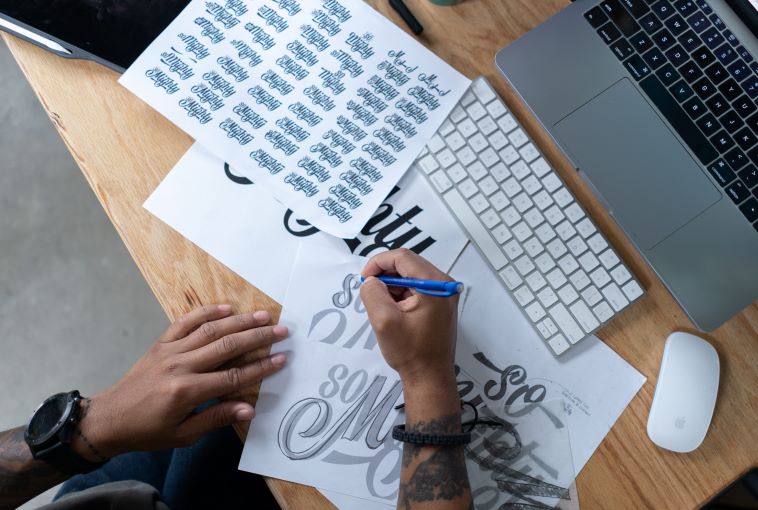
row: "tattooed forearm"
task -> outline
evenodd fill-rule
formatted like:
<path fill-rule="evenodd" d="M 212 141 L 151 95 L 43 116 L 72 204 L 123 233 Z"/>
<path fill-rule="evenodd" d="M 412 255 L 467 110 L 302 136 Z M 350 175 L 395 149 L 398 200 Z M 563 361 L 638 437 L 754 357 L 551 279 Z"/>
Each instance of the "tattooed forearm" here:
<path fill-rule="evenodd" d="M 459 446 L 438 447 L 422 446 L 406 443 L 403 451 L 401 481 L 398 502 L 398 508 L 402 510 L 413 510 L 419 508 L 472 509 L 471 494 L 463 447 Z M 460 412 L 437 419 L 407 424 L 407 430 L 429 434 L 451 434 L 460 433 L 461 427 Z"/>
<path fill-rule="evenodd" d="M 24 440 L 24 429 L 20 427 L 4 432 L 0 432 L 0 510 L 13 509 L 63 481 L 68 477 L 58 472 L 45 463 L 34 460 L 30 451 Z"/>

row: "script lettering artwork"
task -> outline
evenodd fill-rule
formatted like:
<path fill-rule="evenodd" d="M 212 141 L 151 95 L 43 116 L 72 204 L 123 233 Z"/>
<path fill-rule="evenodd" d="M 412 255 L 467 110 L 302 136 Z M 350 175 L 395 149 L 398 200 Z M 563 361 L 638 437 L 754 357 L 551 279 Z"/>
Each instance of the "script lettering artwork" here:
<path fill-rule="evenodd" d="M 396 207 L 389 200 L 401 190 L 399 186 L 395 186 L 385 201 L 380 206 L 371 218 L 361 230 L 359 236 L 343 240 L 352 254 L 369 257 L 381 252 L 402 248 L 406 248 L 418 254 L 422 254 L 437 242 L 434 237 L 425 235 L 419 226 L 414 225 L 413 220 L 424 212 L 424 208 L 418 205 L 396 212 Z M 299 238 L 306 238 L 321 232 L 305 220 L 296 218 L 295 213 L 289 208 L 284 214 L 283 221 L 284 229 L 293 236 Z M 240 185 L 253 185 L 253 181 L 232 171 L 228 164 L 224 164 L 224 173 L 229 180 Z"/>
<path fill-rule="evenodd" d="M 304 399 L 293 404 L 282 418 L 278 433 L 278 444 L 282 454 L 294 461 L 299 461 L 319 458 L 326 463 L 346 466 L 367 465 L 366 485 L 370 493 L 376 497 L 391 499 L 396 497 L 399 477 L 400 446 L 388 437 L 392 428 L 399 417 L 394 409 L 403 392 L 399 379 L 390 380 L 385 376 L 371 376 L 363 369 L 351 370 L 346 364 L 337 364 L 328 369 L 327 378 L 318 388 L 318 396 Z M 364 456 L 346 452 L 345 443 L 358 443 L 366 449 Z"/>
<path fill-rule="evenodd" d="M 534 440 L 525 444 L 517 426 L 491 411 L 486 405 L 482 394 L 478 394 L 478 386 L 456 366 L 456 373 L 460 397 L 478 409 L 480 419 L 487 420 L 491 424 L 476 426 L 472 432 L 472 441 L 464 448 L 472 480 L 472 494 L 477 509 L 488 510 L 492 509 L 503 510 L 550 509 L 556 505 L 546 505 L 545 500 L 558 499 L 569 499 L 569 489 L 550 483 L 529 473 L 535 471 L 548 474 L 550 479 L 555 480 L 559 475 L 558 470 L 541 457 L 538 451 L 541 444 Z M 516 398 L 524 398 L 531 386 L 524 384 L 518 389 L 527 391 L 515 391 L 505 402 L 515 403 Z M 506 416 L 523 417 L 535 410 L 530 407 L 529 412 L 509 413 L 509 404 L 505 403 L 503 409 Z M 558 419 L 558 425 L 551 421 L 548 430 L 548 434 L 555 424 L 555 429 L 564 429 L 565 425 Z M 526 371 L 521 367 L 516 367 L 523 375 L 516 378 L 522 382 L 526 379 Z M 487 477 L 476 476 L 475 468 L 485 473 Z M 473 483 L 484 478 L 487 483 Z M 514 469 L 514 465 L 521 465 L 520 469 Z M 538 417 L 530 416 L 530 421 Z M 504 382 L 501 391 L 506 387 Z"/>
<path fill-rule="evenodd" d="M 365 225 L 467 89 L 470 82 L 364 3 L 329 0 L 260 0 L 253 5 L 237 0 L 193 1 L 123 76 L 122 83 L 219 156 L 223 156 L 250 179 L 269 188 L 277 198 L 313 226 L 342 238 L 353 236 Z"/>

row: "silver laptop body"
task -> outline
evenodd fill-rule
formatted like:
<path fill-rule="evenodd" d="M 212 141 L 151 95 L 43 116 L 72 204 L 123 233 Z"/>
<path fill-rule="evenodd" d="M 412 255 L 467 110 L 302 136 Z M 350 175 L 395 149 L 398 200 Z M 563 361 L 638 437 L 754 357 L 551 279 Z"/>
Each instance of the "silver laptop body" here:
<path fill-rule="evenodd" d="M 702 330 L 713 330 L 758 298 L 758 232 L 700 160 L 713 156 L 694 152 L 643 89 L 640 82 L 611 50 L 583 15 L 601 2 L 597 0 L 578 0 L 543 24 L 512 43 L 497 55 L 498 67 L 595 192 L 597 196 L 649 263 L 695 324 Z M 751 54 L 758 58 L 758 41 L 723 0 L 709 0 L 709 5 Z"/>

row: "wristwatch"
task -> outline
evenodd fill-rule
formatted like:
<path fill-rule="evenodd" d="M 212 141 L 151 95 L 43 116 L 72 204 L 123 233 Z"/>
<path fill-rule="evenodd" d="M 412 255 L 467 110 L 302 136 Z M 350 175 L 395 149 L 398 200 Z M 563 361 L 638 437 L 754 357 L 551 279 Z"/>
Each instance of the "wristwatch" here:
<path fill-rule="evenodd" d="M 67 393 L 60 393 L 47 398 L 35 411 L 26 428 L 24 438 L 32 453 L 34 459 L 47 463 L 61 472 L 68 474 L 76 474 L 90 472 L 102 466 L 102 463 L 92 463 L 83 458 L 71 448 L 72 437 L 81 415 L 81 408 L 79 403 L 84 399 L 77 390 Z"/>

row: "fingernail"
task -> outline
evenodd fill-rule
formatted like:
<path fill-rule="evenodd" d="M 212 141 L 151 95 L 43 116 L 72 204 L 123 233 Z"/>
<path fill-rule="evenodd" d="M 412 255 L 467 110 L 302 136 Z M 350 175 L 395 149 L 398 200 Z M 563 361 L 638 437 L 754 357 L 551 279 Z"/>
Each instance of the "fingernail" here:
<path fill-rule="evenodd" d="M 228 304 L 221 304 L 223 305 L 218 305 L 218 311 L 222 313 L 227 313 L 231 312 L 232 308 L 232 306 Z"/>
<path fill-rule="evenodd" d="M 258 311 L 253 314 L 254 319 L 258 320 L 259 321 L 267 321 L 269 320 L 269 316 L 268 312 L 264 311 Z"/>
<path fill-rule="evenodd" d="M 280 325 L 276 325 L 273 329 L 274 334 L 280 337 L 285 337 L 288 333 L 288 328 L 285 326 Z"/>
<path fill-rule="evenodd" d="M 282 353 L 278 353 L 273 356 L 272 356 L 271 360 L 272 364 L 278 367 L 280 367 L 284 365 L 286 361 L 286 355 Z"/>
<path fill-rule="evenodd" d="M 248 407 L 237 410 L 235 414 L 235 419 L 238 421 L 249 421 L 253 419 L 255 413 L 253 407 Z"/>

